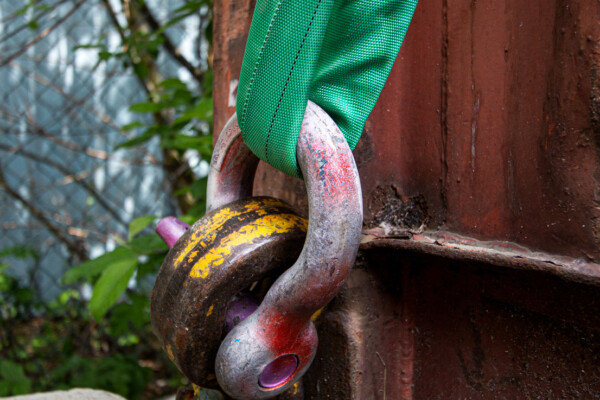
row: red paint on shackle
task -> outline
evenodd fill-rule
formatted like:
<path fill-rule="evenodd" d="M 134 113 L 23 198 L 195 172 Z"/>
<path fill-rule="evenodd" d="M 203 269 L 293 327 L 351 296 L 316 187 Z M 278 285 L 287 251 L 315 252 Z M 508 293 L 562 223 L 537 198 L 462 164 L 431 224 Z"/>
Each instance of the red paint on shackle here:
<path fill-rule="evenodd" d="M 223 390 L 236 399 L 260 399 L 272 397 L 284 391 L 304 374 L 314 358 L 318 341 L 315 328 L 310 319 L 311 315 L 330 301 L 343 284 L 356 256 L 362 224 L 362 199 L 359 177 L 353 157 L 344 137 L 330 117 L 318 106 L 309 101 L 297 144 L 297 158 L 307 187 L 309 202 L 309 224 L 307 238 L 299 260 L 273 284 L 259 308 L 230 332 L 222 343 L 217 355 L 216 368 L 217 379 Z M 218 207 L 251 195 L 253 178 L 258 160 L 243 143 L 234 115 L 225 127 L 216 145 L 209 174 L 207 207 L 209 211 Z"/>

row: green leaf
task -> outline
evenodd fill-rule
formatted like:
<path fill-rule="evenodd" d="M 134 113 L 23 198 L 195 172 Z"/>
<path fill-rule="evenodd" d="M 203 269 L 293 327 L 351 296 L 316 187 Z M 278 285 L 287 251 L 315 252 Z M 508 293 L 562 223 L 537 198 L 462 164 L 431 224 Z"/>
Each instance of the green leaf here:
<path fill-rule="evenodd" d="M 207 190 L 207 182 L 208 178 L 206 177 L 204 178 L 200 178 L 193 182 L 190 186 L 190 190 L 195 200 L 196 199 L 197 200 L 206 198 Z"/>
<path fill-rule="evenodd" d="M 16 15 L 25 15 L 25 14 L 34 4 L 35 3 L 31 0 L 25 6 L 18 10 L 17 9 Z"/>
<path fill-rule="evenodd" d="M 179 217 L 180 220 L 186 223 L 191 226 L 192 225 L 199 219 L 194 215 L 183 215 Z"/>
<path fill-rule="evenodd" d="M 161 238 L 156 234 L 150 234 L 136 237 L 126 244 L 131 250 L 138 254 L 151 254 L 159 252 L 163 252 L 168 250 L 167 246 Z"/>
<path fill-rule="evenodd" d="M 108 267 L 112 264 L 120 261 L 133 259 L 137 260 L 137 255 L 130 249 L 122 247 L 118 247 L 118 248 L 101 256 L 72 268 L 65 273 L 62 280 L 66 284 L 71 284 L 77 281 L 81 278 L 89 278 L 100 274 Z"/>
<path fill-rule="evenodd" d="M 176 119 L 174 123 L 186 122 L 192 119 L 196 118 L 202 120 L 209 119 L 212 117 L 213 109 L 213 104 L 212 99 L 207 98 L 200 101 L 197 105 L 185 112 L 180 116 Z"/>
<path fill-rule="evenodd" d="M 202 97 L 211 101 L 212 103 L 213 95 L 212 97 L 213 83 L 213 71 L 214 70 L 210 69 L 204 73 L 204 78 L 201 84 L 202 92 Z"/>
<path fill-rule="evenodd" d="M 164 250 L 159 252 L 153 253 L 148 254 L 146 259 L 138 264 L 136 279 L 140 280 L 148 275 L 152 275 L 155 277 L 157 273 L 164 261 L 168 251 L 168 249 L 165 244 Z"/>
<path fill-rule="evenodd" d="M 129 228 L 129 241 L 137 234 L 143 230 L 151 224 L 156 218 L 155 216 L 148 215 L 150 216 L 142 216 L 135 219 L 130 223 Z"/>
<path fill-rule="evenodd" d="M 11 395 L 11 390 L 10 383 L 6 381 L 1 381 L 0 379 L 0 396 L 7 396 Z"/>
<path fill-rule="evenodd" d="M 0 250 L 0 258 L 9 257 L 13 257 L 24 260 L 30 257 L 35 260 L 39 260 L 39 255 L 34 249 L 27 246 L 9 246 L 11 247 L 6 247 Z"/>
<path fill-rule="evenodd" d="M 140 62 L 134 62 L 132 66 L 136 74 L 139 78 L 143 80 L 148 76 L 149 70 L 148 66 L 146 63 Z"/>
<path fill-rule="evenodd" d="M 36 5 L 35 10 L 38 11 L 45 12 L 53 10 L 53 7 L 49 5 L 45 4 L 39 4 L 41 5 Z"/>
<path fill-rule="evenodd" d="M 121 131 L 126 132 L 130 131 L 136 128 L 144 126 L 145 125 L 138 121 L 135 121 L 135 122 L 127 124 L 121 127 Z"/>
<path fill-rule="evenodd" d="M 169 78 L 164 80 L 158 85 L 161 87 L 167 89 L 174 89 L 187 90 L 187 86 L 179 79 L 175 78 Z"/>
<path fill-rule="evenodd" d="M 198 200 L 188 211 L 188 213 L 196 220 L 200 218 L 205 215 L 206 211 L 206 201 L 204 200 Z"/>
<path fill-rule="evenodd" d="M 112 264 L 104 270 L 98 281 L 96 282 L 89 305 L 90 312 L 96 320 L 100 320 L 105 315 L 109 308 L 113 306 L 120 297 L 125 292 L 128 283 L 138 263 L 137 257 L 120 260 Z"/>
<path fill-rule="evenodd" d="M 21 377 L 25 376 L 24 375 L 22 366 L 9 360 L 2 360 L 0 363 L 0 375 L 5 379 L 12 382 L 18 381 Z"/>
<path fill-rule="evenodd" d="M 32 30 L 37 30 L 39 27 L 39 25 L 37 21 L 35 20 L 31 20 L 31 21 L 27 23 L 28 28 Z"/>
<path fill-rule="evenodd" d="M 178 134 L 169 139 L 164 139 L 161 143 L 161 147 L 173 148 L 182 150 L 193 149 L 199 150 L 201 153 L 212 147 L 212 135 L 192 136 L 182 135 Z"/>
<path fill-rule="evenodd" d="M 3 388 L 3 392 L 7 390 L 11 392 L 10 394 L 16 395 L 25 394 L 29 392 L 31 388 L 31 381 L 25 374 L 22 365 L 21 365 L 9 360 L 0 360 L 0 373 L 7 386 Z"/>
<path fill-rule="evenodd" d="M 173 191 L 173 196 L 176 197 L 190 192 L 190 188 L 189 187 L 185 187 L 180 189 L 179 189 L 174 192 Z"/>
<path fill-rule="evenodd" d="M 142 103 L 137 103 L 130 106 L 129 109 L 131 112 L 140 113 L 147 113 L 160 111 L 164 107 L 161 103 L 153 102 L 140 102 Z"/>
<path fill-rule="evenodd" d="M 150 322 L 150 315 L 149 308 L 150 300 L 148 296 L 137 294 L 131 294 L 127 302 L 124 302 L 114 307 L 111 313 L 109 322 L 112 336 L 119 336 L 131 333 L 132 329 L 141 329 L 145 326 L 148 326 Z"/>
<path fill-rule="evenodd" d="M 105 61 L 109 59 L 114 56 L 114 54 L 110 52 L 106 51 L 99 51 L 98 53 L 98 57 L 99 61 Z"/>
<path fill-rule="evenodd" d="M 115 149 L 116 150 L 123 148 L 127 148 L 143 144 L 144 143 L 151 139 L 151 138 L 157 134 L 156 130 L 149 129 L 142 134 L 141 135 L 134 138 L 126 141 L 116 146 Z"/>

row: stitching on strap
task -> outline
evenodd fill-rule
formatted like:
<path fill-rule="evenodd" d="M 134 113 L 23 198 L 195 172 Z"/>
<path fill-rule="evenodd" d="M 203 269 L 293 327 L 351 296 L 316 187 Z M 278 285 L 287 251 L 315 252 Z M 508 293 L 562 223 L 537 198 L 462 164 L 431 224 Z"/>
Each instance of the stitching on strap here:
<path fill-rule="evenodd" d="M 245 127 L 245 123 L 250 92 L 252 91 L 253 85 L 258 67 L 262 58 L 262 56 L 271 32 L 271 29 L 276 19 L 280 9 L 283 1 L 281 0 L 277 4 L 277 5 L 268 28 L 256 62 L 254 68 L 246 94 L 243 108 L 242 117 L 239 125 L 243 130 Z"/>
<path fill-rule="evenodd" d="M 273 116 L 271 122 L 267 135 L 265 145 L 265 160 L 269 163 L 269 154 L 268 154 L 270 134 L 271 134 L 274 123 L 278 113 L 279 108 L 284 96 L 292 74 L 296 65 L 313 23 L 322 0 L 319 0 L 314 11 L 310 22 L 308 26 L 293 63 L 287 78 L 283 89 L 278 102 Z"/>

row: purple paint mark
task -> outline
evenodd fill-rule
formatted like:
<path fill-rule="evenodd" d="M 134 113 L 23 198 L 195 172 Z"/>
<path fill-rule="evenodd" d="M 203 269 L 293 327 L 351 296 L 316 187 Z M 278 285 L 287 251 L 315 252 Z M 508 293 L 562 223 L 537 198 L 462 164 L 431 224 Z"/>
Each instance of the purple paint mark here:
<path fill-rule="evenodd" d="M 190 227 L 189 225 L 175 217 L 170 216 L 160 220 L 156 227 L 156 231 L 161 238 L 167 245 L 170 249 L 177 241 Z"/>
<path fill-rule="evenodd" d="M 286 354 L 276 359 L 267 365 L 259 377 L 259 385 L 268 389 L 275 388 L 282 385 L 287 382 L 296 370 L 298 363 L 298 356 L 291 354 Z"/>

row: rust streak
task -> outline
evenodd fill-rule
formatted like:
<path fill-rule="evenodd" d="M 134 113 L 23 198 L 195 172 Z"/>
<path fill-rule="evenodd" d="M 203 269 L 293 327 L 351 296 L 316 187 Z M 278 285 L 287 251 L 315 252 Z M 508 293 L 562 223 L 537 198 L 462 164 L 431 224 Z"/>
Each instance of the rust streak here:
<path fill-rule="evenodd" d="M 442 29 L 441 64 L 441 83 L 440 87 L 441 91 L 440 95 L 441 99 L 440 104 L 440 117 L 441 139 L 442 150 L 441 155 L 442 173 L 441 198 L 444 208 L 447 209 L 447 193 L 448 171 L 449 173 L 447 151 L 448 153 L 448 123 L 447 119 L 448 105 L 448 89 L 449 83 L 448 60 L 448 0 L 442 0 Z"/>
<path fill-rule="evenodd" d="M 410 266 L 406 262 L 403 269 L 402 284 L 402 303 L 400 339 L 401 344 L 400 353 L 400 384 L 399 386 L 401 399 L 406 400 L 413 400 L 415 347 L 414 334 L 415 327 L 414 316 L 414 309 L 413 300 L 414 298 L 410 276 Z"/>

